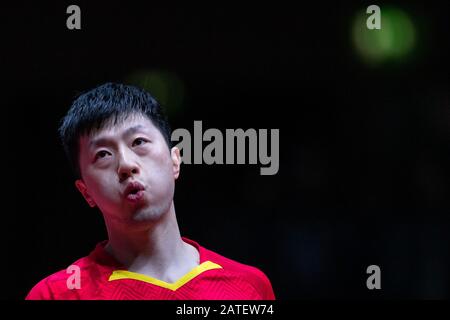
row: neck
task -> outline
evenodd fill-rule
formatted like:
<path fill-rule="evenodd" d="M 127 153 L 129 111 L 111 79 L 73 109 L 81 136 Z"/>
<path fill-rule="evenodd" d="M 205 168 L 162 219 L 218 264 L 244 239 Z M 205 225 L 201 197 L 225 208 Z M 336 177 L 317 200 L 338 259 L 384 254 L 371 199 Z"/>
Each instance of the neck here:
<path fill-rule="evenodd" d="M 199 255 L 196 249 L 182 240 L 176 218 L 173 202 L 168 212 L 158 221 L 149 225 L 148 227 L 138 230 L 114 223 L 107 223 L 109 239 L 108 243 L 105 248 L 113 257 L 130 271 L 142 273 L 160 279 L 176 280 L 185 273 L 199 264 Z"/>

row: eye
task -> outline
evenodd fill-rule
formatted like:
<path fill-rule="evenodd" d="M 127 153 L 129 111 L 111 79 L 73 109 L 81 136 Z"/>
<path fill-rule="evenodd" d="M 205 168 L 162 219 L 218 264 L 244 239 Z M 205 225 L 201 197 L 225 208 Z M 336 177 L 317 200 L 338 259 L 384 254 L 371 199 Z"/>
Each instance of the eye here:
<path fill-rule="evenodd" d="M 142 138 L 138 138 L 134 140 L 132 146 L 139 146 L 144 144 L 148 142 L 146 139 Z"/>
<path fill-rule="evenodd" d="M 105 150 L 102 150 L 98 152 L 97 153 L 95 157 L 95 160 L 107 157 L 110 153 L 109 152 Z"/>

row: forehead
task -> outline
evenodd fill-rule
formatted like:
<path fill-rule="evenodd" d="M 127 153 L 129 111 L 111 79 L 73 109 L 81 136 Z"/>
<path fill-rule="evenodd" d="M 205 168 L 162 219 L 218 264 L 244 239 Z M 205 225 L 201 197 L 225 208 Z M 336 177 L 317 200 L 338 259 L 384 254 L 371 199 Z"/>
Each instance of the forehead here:
<path fill-rule="evenodd" d="M 140 114 L 132 114 L 121 119 L 117 119 L 117 121 L 113 118 L 109 119 L 103 124 L 101 128 L 93 130 L 88 134 L 80 136 L 80 146 L 84 145 L 89 147 L 93 142 L 99 139 L 105 138 L 110 139 L 117 139 L 121 138 L 125 135 L 132 134 L 136 132 L 141 132 L 146 133 L 151 135 L 158 134 L 159 131 L 152 122 L 152 121 L 145 116 Z"/>

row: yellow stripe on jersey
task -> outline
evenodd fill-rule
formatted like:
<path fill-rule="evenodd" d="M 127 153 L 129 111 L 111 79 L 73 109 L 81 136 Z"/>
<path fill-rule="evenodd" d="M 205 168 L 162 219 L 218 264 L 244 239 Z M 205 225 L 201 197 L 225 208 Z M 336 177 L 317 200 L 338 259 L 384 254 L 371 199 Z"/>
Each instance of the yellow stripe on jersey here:
<path fill-rule="evenodd" d="M 190 281 L 202 273 L 209 270 L 223 268 L 219 265 L 210 261 L 206 261 L 194 268 L 175 282 L 173 283 L 168 283 L 164 281 L 142 274 L 125 270 L 114 270 L 108 280 L 111 281 L 126 279 L 132 279 L 148 283 L 168 289 L 174 291 Z"/>

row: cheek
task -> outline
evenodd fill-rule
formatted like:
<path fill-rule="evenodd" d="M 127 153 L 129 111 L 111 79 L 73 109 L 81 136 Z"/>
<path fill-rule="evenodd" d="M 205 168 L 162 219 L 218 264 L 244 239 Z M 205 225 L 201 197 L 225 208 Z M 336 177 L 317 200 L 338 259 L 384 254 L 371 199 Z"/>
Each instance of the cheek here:
<path fill-rule="evenodd" d="M 162 155 L 154 158 L 148 162 L 148 167 L 147 165 L 149 179 L 153 182 L 153 184 L 160 187 L 165 186 L 165 188 L 171 188 L 174 179 L 173 174 L 173 164 L 171 159 L 169 155 Z"/>
<path fill-rule="evenodd" d="M 162 147 L 158 147 L 148 153 L 144 160 L 153 170 L 154 171 L 159 171 L 166 172 L 170 170 L 171 172 L 172 164 L 172 160 L 170 156 L 170 153 L 166 149 Z"/>
<path fill-rule="evenodd" d="M 151 192 L 149 193 L 150 197 L 153 201 L 161 201 L 165 202 L 168 200 L 173 198 L 175 185 L 174 181 L 167 171 L 161 171 L 156 175 L 151 178 L 150 184 L 150 188 Z"/>
<path fill-rule="evenodd" d="M 105 172 L 104 174 L 89 177 L 86 182 L 88 188 L 95 200 L 107 199 L 114 198 L 115 193 L 115 185 L 113 179 Z"/>

